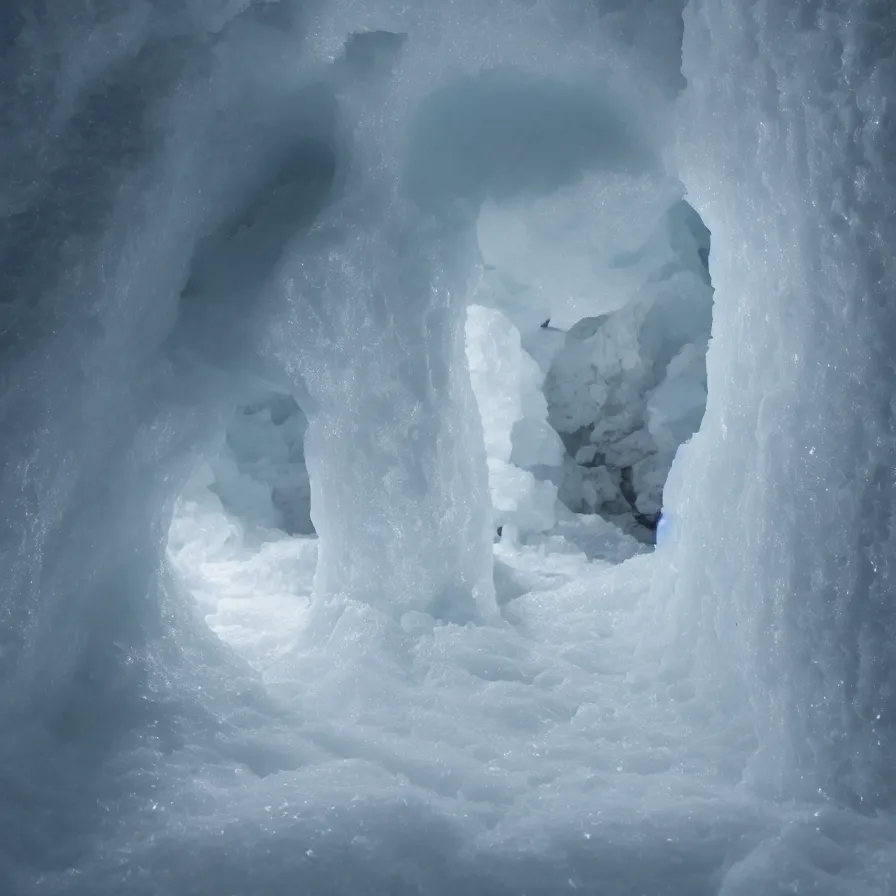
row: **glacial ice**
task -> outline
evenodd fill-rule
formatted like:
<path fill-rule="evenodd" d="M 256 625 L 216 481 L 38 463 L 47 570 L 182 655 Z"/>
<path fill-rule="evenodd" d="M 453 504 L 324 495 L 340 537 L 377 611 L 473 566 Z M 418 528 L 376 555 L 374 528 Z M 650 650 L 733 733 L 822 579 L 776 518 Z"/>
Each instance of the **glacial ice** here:
<path fill-rule="evenodd" d="M 893 469 L 894 127 L 896 12 L 884 2 L 689 0 L 611 0 L 588 4 L 494 0 L 438 4 L 115 1 L 13 6 L 0 15 L 0 515 L 0 893 L 22 896 L 285 894 L 780 894 L 888 895 L 896 879 Z M 663 512 L 656 551 L 600 515 L 575 512 L 589 482 L 588 510 L 613 503 L 623 462 L 643 514 Z"/>

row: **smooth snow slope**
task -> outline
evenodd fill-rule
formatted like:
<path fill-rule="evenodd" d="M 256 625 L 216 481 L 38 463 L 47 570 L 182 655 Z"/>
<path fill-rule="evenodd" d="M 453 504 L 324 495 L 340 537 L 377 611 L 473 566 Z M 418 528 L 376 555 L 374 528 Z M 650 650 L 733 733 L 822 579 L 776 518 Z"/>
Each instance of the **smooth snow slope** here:
<path fill-rule="evenodd" d="M 886 3 L 692 1 L 685 14 L 683 101 L 667 105 L 681 78 L 669 4 L 452 3 L 447 5 L 112 1 L 8 6 L 0 19 L 3 167 L 0 291 L 0 714 L 0 894 L 110 894 L 619 894 L 889 894 L 896 880 L 893 768 L 892 439 L 893 125 L 893 11 Z M 705 424 L 673 465 L 667 535 L 655 556 L 595 517 L 568 519 L 522 548 L 492 547 L 485 444 L 464 359 L 464 306 L 477 268 L 473 229 L 480 204 L 526 190 L 547 196 L 603 169 L 653 181 L 679 175 L 712 234 L 716 300 Z M 191 474 L 216 448 L 235 411 L 274 391 L 290 391 L 310 421 L 305 442 L 313 523 L 321 537 L 252 534 Z M 347 34 L 380 29 L 406 35 L 348 42 Z"/>

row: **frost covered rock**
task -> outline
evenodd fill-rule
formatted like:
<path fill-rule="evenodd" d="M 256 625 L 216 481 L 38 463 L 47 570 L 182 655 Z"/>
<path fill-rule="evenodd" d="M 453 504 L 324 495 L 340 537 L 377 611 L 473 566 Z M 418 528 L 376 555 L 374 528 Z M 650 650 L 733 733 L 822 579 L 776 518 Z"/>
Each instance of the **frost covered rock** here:
<path fill-rule="evenodd" d="M 660 508 L 662 486 L 676 446 L 696 430 L 705 398 L 705 378 L 692 381 L 672 370 L 678 386 L 651 395 L 654 435 L 648 427 L 647 395 L 659 386 L 674 354 L 689 342 L 704 351 L 711 318 L 711 297 L 705 265 L 709 249 L 708 234 L 692 209 L 680 200 L 680 185 L 664 175 L 599 172 L 544 197 L 524 196 L 484 203 L 477 221 L 477 237 L 484 265 L 473 299 L 505 314 L 520 332 L 524 350 L 545 376 L 542 390 L 548 397 L 550 428 L 564 435 L 568 458 L 550 458 L 550 466 L 565 468 L 546 477 L 560 484 L 561 499 L 577 512 L 599 512 L 628 526 L 636 522 L 647 526 Z M 540 413 L 521 426 L 513 448 L 520 467 L 533 467 L 535 446 L 543 442 L 553 452 L 557 442 L 542 423 Z M 697 410 L 682 406 L 696 401 Z M 690 385 L 687 400 L 680 395 Z"/>
<path fill-rule="evenodd" d="M 545 384 L 552 424 L 563 436 L 570 456 L 561 490 L 561 498 L 576 512 L 598 512 L 627 526 L 651 527 L 662 505 L 662 489 L 677 448 L 699 428 L 706 400 L 705 353 L 712 319 L 712 291 L 706 266 L 709 250 L 709 234 L 694 210 L 680 201 L 663 215 L 645 244 L 632 253 L 616 257 L 615 264 L 637 283 L 630 302 L 612 313 L 580 321 L 567 332 L 563 348 L 555 356 Z"/>
<path fill-rule="evenodd" d="M 662 487 L 676 449 L 699 427 L 706 391 L 702 362 L 711 322 L 711 289 L 706 268 L 710 236 L 692 208 L 680 199 L 681 185 L 661 173 L 603 172 L 589 174 L 573 186 L 563 187 L 546 197 L 524 196 L 484 203 L 477 221 L 477 236 L 484 265 L 473 299 L 505 314 L 520 332 L 522 345 L 543 372 L 551 428 L 563 435 L 567 453 L 560 475 L 551 474 L 567 507 L 579 512 L 599 512 L 625 526 L 651 527 L 662 503 Z M 693 364 L 672 358 L 690 345 Z M 535 444 L 533 432 L 518 445 Z"/>

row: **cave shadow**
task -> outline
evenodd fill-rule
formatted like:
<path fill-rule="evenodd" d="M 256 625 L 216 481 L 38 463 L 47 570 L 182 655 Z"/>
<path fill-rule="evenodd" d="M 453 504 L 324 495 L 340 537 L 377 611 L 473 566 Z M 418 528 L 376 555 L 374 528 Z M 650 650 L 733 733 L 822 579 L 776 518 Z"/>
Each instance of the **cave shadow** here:
<path fill-rule="evenodd" d="M 433 214 L 450 217 L 463 206 L 468 226 L 485 199 L 505 200 L 522 195 L 544 196 L 577 182 L 588 172 L 600 168 L 631 173 L 648 171 L 659 164 L 646 134 L 617 100 L 595 87 L 564 83 L 508 66 L 499 66 L 459 80 L 434 92 L 421 103 L 411 122 L 403 181 L 404 190 L 424 209 Z"/>

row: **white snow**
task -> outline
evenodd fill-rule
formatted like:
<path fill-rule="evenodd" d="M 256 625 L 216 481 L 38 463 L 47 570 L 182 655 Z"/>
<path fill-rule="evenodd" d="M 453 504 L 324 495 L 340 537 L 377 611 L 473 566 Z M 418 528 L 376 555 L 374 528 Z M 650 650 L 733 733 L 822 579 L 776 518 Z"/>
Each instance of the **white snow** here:
<path fill-rule="evenodd" d="M 474 304 L 468 307 L 466 326 L 466 352 L 473 389 L 482 421 L 488 465 L 490 493 L 495 525 L 517 533 L 542 532 L 553 528 L 557 518 L 557 488 L 546 476 L 563 465 L 565 450 L 558 434 L 547 421 L 548 408 L 542 389 L 544 376 L 537 364 L 522 347 L 519 331 L 502 312 Z"/>

